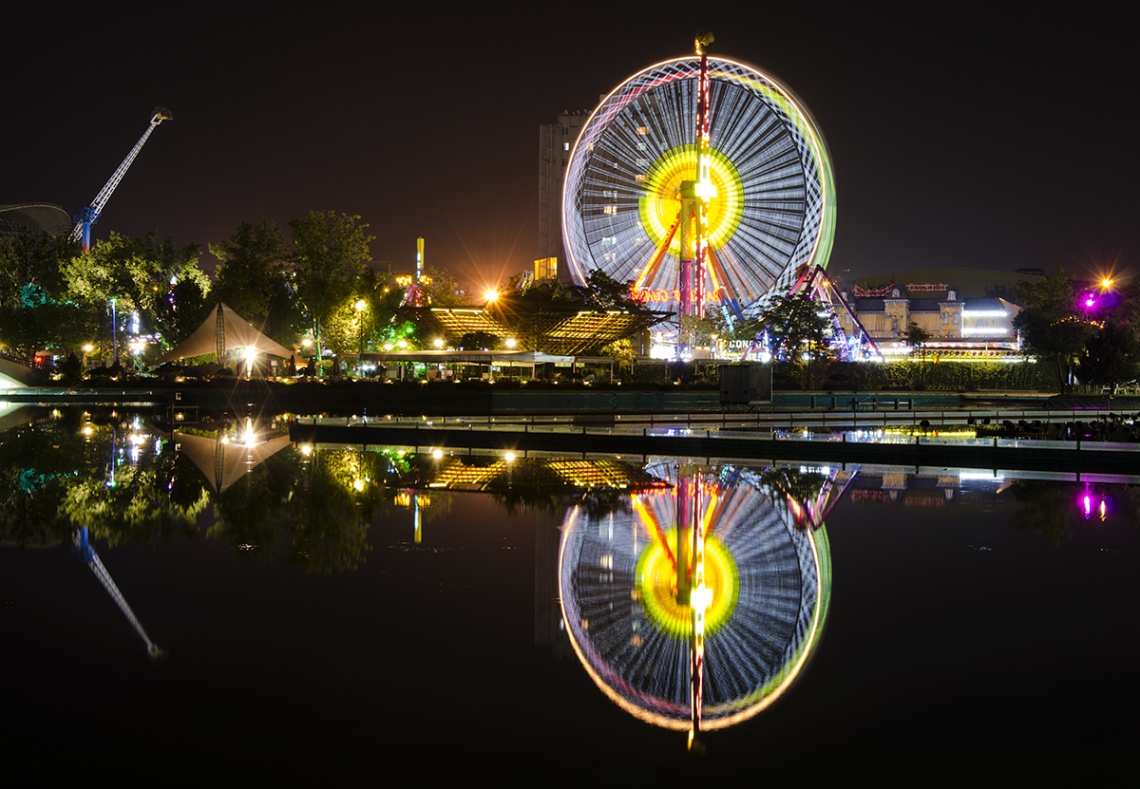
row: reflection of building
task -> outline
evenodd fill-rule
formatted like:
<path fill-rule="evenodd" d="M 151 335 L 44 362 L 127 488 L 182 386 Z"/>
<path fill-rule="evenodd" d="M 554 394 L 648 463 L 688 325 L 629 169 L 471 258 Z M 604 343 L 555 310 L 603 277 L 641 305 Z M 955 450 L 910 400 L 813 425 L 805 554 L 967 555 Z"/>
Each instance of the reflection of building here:
<path fill-rule="evenodd" d="M 564 179 L 572 148 L 588 115 L 586 111 L 569 112 L 563 111 L 556 123 L 540 125 L 539 133 L 539 239 L 538 258 L 548 260 L 552 258 L 562 261 L 566 260 L 562 240 L 562 195 Z M 565 265 L 556 266 L 555 274 L 568 278 L 568 270 Z M 548 262 L 544 271 L 549 273 L 550 267 Z M 536 272 L 536 276 L 543 277 Z"/>

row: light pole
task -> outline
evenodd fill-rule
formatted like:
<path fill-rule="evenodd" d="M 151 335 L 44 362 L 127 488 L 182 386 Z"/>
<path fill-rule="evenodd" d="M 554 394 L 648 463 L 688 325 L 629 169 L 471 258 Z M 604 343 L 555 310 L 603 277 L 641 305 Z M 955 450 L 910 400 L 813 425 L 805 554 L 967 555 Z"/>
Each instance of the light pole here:
<path fill-rule="evenodd" d="M 355 308 L 357 312 L 358 318 L 359 369 L 358 378 L 363 377 L 363 315 L 367 305 L 363 299 L 358 299 L 355 304 Z"/>

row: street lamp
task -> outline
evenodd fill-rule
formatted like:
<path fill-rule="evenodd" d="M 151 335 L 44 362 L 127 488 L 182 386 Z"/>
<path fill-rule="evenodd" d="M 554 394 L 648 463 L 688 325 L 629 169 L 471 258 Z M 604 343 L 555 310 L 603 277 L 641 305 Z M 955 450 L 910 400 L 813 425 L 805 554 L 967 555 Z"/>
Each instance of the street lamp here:
<path fill-rule="evenodd" d="M 363 314 L 366 307 L 366 302 L 362 299 L 355 301 L 355 307 L 358 317 L 359 362 L 359 371 L 358 378 L 363 376 Z"/>

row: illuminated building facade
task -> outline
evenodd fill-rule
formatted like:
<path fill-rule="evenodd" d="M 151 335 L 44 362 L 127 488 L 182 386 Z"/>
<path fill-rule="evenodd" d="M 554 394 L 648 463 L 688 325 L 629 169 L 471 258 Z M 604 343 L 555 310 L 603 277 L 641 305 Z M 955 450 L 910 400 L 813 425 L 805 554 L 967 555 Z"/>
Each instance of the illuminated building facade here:
<path fill-rule="evenodd" d="M 1015 353 L 1019 347 L 1018 334 L 1013 322 L 1021 307 L 1010 300 L 1018 282 L 1038 278 L 1037 274 L 996 272 L 962 268 L 945 268 L 899 273 L 861 280 L 853 286 L 840 288 L 840 294 L 867 332 L 886 352 L 909 352 L 902 343 L 912 322 L 930 335 L 926 345 L 930 350 L 960 351 L 967 354 Z M 840 323 L 851 324 L 850 316 L 839 314 Z"/>

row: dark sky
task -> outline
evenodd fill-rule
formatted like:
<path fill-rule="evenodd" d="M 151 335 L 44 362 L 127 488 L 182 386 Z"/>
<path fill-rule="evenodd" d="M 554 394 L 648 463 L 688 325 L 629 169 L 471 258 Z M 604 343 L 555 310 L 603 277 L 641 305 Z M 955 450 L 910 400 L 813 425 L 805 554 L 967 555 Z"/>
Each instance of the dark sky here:
<path fill-rule="evenodd" d="M 998 4 L 766 4 L 687 13 L 684 5 L 605 4 L 467 5 L 455 12 L 442 3 L 405 3 L 402 10 L 383 12 L 378 5 L 307 4 L 302 12 L 283 11 L 286 6 L 109 4 L 69 16 L 60 5 L 9 13 L 0 60 L 4 76 L 0 204 L 43 199 L 75 213 L 93 197 L 146 127 L 154 105 L 168 106 L 175 117 L 156 131 L 104 211 L 94 235 L 159 233 L 180 243 L 211 243 L 231 236 L 240 220 L 285 222 L 314 208 L 358 213 L 370 226 L 376 265 L 411 270 L 418 234 L 427 237 L 427 262 L 473 279 L 492 279 L 530 266 L 537 248 L 538 127 L 567 109 L 594 108 L 600 95 L 657 60 L 690 54 L 694 30 L 708 27 L 718 38 L 711 52 L 750 63 L 780 79 L 807 103 L 828 140 L 837 179 L 838 221 L 831 271 L 856 276 L 947 265 L 1002 269 L 1064 266 L 1080 274 L 1094 266 L 1137 263 L 1140 202 L 1134 182 L 1140 172 L 1130 20 L 1107 5 L 1097 18 Z"/>

